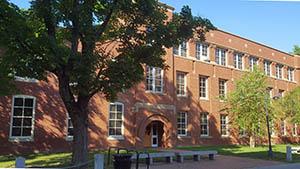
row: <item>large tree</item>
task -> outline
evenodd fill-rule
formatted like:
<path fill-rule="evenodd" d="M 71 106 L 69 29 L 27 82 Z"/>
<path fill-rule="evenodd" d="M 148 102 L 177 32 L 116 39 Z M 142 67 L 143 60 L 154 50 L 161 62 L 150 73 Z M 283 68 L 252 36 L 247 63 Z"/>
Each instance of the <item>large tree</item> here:
<path fill-rule="evenodd" d="M 300 55 L 300 47 L 297 45 L 295 45 L 293 49 L 293 52 L 292 53 L 296 55 Z"/>
<path fill-rule="evenodd" d="M 180 13 L 175 13 L 171 19 L 166 16 L 167 6 L 160 3 L 156 0 L 33 0 L 29 10 L 21 10 L 16 6 L 4 0 L 0 1 L 0 44 L 5 50 L 1 62 L 1 66 L 10 77 L 16 76 L 35 78 L 41 80 L 45 79 L 49 73 L 55 74 L 58 79 L 60 95 L 69 114 L 74 127 L 73 151 L 72 162 L 76 164 L 87 161 L 88 145 L 88 103 L 95 93 L 102 93 L 108 100 L 113 100 L 120 91 L 131 87 L 144 79 L 143 64 L 160 67 L 165 67 L 164 61 L 165 49 L 177 45 L 182 41 L 193 37 L 201 40 L 205 40 L 205 32 L 215 28 L 208 19 L 193 16 L 189 7 L 184 5 Z"/>
<path fill-rule="evenodd" d="M 270 97 L 267 91 L 267 78 L 264 73 L 256 68 L 251 72 L 245 72 L 241 78 L 235 82 L 235 89 L 230 93 L 226 100 L 227 102 L 227 110 L 229 114 L 230 119 L 234 127 L 238 128 L 245 131 L 249 137 L 250 146 L 253 147 L 255 146 L 256 138 L 264 133 L 266 126 L 266 109 L 270 110 Z M 269 110 L 269 115 L 272 117 L 274 115 Z"/>

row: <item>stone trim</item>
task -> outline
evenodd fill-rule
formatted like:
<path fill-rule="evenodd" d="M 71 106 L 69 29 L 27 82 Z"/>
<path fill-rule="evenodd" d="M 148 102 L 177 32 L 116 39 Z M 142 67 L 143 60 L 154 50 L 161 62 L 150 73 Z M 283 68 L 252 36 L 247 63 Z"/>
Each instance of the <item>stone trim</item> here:
<path fill-rule="evenodd" d="M 136 104 L 135 102 L 134 108 L 134 112 L 138 112 L 140 108 L 143 108 L 151 110 L 172 110 L 174 112 L 176 111 L 176 107 L 174 105 L 164 104 L 155 104 L 147 103 L 137 102 Z"/>

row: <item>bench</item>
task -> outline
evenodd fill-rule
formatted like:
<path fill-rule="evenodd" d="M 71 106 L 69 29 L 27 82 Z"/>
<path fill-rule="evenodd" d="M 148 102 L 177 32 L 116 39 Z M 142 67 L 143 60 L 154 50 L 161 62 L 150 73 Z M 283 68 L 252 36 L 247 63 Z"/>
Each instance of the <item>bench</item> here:
<path fill-rule="evenodd" d="M 195 161 L 199 161 L 200 160 L 200 156 L 207 155 L 208 155 L 209 159 L 212 160 L 214 159 L 214 157 L 217 153 L 217 151 L 211 150 L 209 151 L 185 151 L 177 152 L 175 153 L 177 162 L 178 162 L 182 163 L 184 159 L 184 156 L 193 156 L 193 160 Z"/>
<path fill-rule="evenodd" d="M 160 152 L 156 153 L 149 153 L 149 163 L 152 164 L 153 164 L 153 159 L 156 158 L 165 158 L 166 162 L 168 163 L 172 163 L 173 161 L 173 157 L 175 157 L 175 153 L 171 152 Z M 139 157 L 139 159 L 144 159 L 148 158 L 148 155 L 146 154 L 140 154 Z M 135 154 L 130 158 L 134 160 L 138 159 L 137 158 L 137 155 Z"/>

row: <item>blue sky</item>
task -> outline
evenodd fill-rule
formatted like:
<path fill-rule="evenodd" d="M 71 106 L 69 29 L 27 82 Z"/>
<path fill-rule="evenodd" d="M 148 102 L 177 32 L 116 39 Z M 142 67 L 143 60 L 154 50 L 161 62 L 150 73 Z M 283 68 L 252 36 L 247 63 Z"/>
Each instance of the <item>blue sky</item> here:
<path fill-rule="evenodd" d="M 183 5 L 189 5 L 192 9 L 194 15 L 198 15 L 210 19 L 214 25 L 218 28 L 267 45 L 287 52 L 291 52 L 294 45 L 300 45 L 300 24 L 299 20 L 300 16 L 300 1 L 296 2 L 288 1 L 283 2 L 273 1 L 257 1 L 235 0 L 160 0 L 162 2 L 175 7 L 178 12 Z M 29 4 L 27 0 L 10 0 L 14 3 L 23 8 L 27 8 Z"/>

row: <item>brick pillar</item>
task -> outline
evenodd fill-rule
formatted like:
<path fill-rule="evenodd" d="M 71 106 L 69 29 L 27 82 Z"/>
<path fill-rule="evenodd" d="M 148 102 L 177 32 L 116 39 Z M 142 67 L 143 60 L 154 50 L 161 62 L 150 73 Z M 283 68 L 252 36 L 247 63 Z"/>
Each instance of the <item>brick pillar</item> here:
<path fill-rule="evenodd" d="M 244 66 L 243 68 L 246 70 L 249 70 L 249 59 L 250 55 L 248 54 L 244 54 L 243 58 L 243 62 Z"/>
<path fill-rule="evenodd" d="M 211 62 L 215 63 L 215 57 L 216 45 L 212 44 L 210 44 L 208 49 L 209 51 L 209 58 L 208 58 Z"/>
<path fill-rule="evenodd" d="M 234 58 L 233 60 L 234 54 L 234 50 L 230 49 L 228 49 L 227 52 L 227 65 L 230 67 L 234 67 Z"/>

